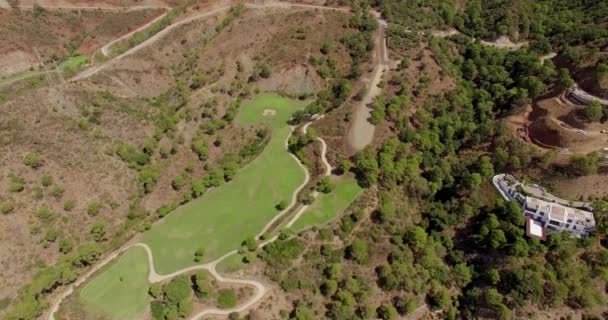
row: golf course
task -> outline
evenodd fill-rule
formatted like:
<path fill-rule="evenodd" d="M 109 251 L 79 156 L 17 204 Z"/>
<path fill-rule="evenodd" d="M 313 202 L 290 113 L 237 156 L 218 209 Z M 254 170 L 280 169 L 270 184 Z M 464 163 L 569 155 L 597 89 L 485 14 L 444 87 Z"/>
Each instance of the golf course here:
<path fill-rule="evenodd" d="M 148 305 L 148 290 L 149 286 L 148 277 L 149 268 L 146 253 L 143 248 L 133 247 L 127 251 L 113 264 L 103 271 L 92 281 L 83 286 L 80 292 L 80 300 L 95 313 L 102 313 L 114 319 L 136 319 Z"/>
<path fill-rule="evenodd" d="M 272 139 L 261 154 L 237 173 L 233 180 L 209 191 L 198 199 L 178 208 L 142 235 L 142 243 L 148 245 L 153 254 L 154 267 L 159 274 L 168 274 L 196 264 L 193 253 L 200 248 L 204 248 L 205 254 L 203 261 L 198 264 L 214 260 L 231 251 L 239 248 L 244 238 L 257 235 L 271 219 L 279 212 L 275 207 L 281 201 L 291 202 L 293 192 L 304 182 L 306 174 L 292 155 L 287 152 L 285 142 L 292 131 L 287 122 L 293 112 L 305 106 L 306 101 L 295 100 L 272 94 L 262 94 L 250 101 L 244 102 L 236 120 L 238 125 L 247 126 L 263 124 L 272 130 Z M 81 301 L 86 305 L 103 312 L 114 319 L 134 319 L 133 315 L 142 314 L 147 306 L 147 279 L 148 269 L 144 267 L 147 263 L 145 252 L 139 248 L 131 248 L 126 252 L 104 272 L 97 276 L 80 291 Z M 124 304 L 128 302 L 130 306 L 124 310 Z M 126 280 L 133 283 L 128 285 L 123 284 Z"/>
<path fill-rule="evenodd" d="M 307 208 L 295 223 L 291 226 L 291 230 L 298 232 L 310 227 L 327 223 L 334 219 L 350 205 L 355 199 L 362 189 L 354 178 L 349 176 L 342 176 L 338 177 L 333 177 L 331 180 L 334 185 L 334 189 L 331 193 L 327 194 L 320 193 L 316 200 Z"/>
<path fill-rule="evenodd" d="M 237 120 L 238 124 L 249 125 L 263 123 L 272 129 L 272 137 L 270 143 L 258 157 L 238 173 L 233 180 L 217 188 L 212 189 L 199 199 L 177 209 L 144 235 L 143 242 L 149 245 L 153 253 L 156 270 L 163 275 L 196 264 L 193 259 L 195 250 L 202 247 L 205 251 L 203 262 L 213 260 L 230 251 L 238 248 L 245 238 L 258 234 L 263 228 L 278 212 L 275 206 L 282 201 L 290 202 L 294 190 L 304 181 L 305 173 L 294 158 L 286 151 L 285 142 L 291 131 L 287 122 L 293 112 L 305 106 L 305 102 L 280 97 L 276 95 L 264 94 L 243 105 Z"/>

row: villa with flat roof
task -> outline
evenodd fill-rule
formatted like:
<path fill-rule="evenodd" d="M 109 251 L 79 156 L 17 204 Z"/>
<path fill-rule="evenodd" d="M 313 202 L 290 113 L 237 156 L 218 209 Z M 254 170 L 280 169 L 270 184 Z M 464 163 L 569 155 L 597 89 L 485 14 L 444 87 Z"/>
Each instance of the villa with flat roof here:
<path fill-rule="evenodd" d="M 544 240 L 547 231 L 554 232 L 569 231 L 574 237 L 587 237 L 595 228 L 595 221 L 593 213 L 589 211 L 565 205 L 566 201 L 559 199 L 552 195 L 548 194 L 546 199 L 527 195 L 523 195 L 515 189 L 522 184 L 513 177 L 504 175 L 498 175 L 493 178 L 493 183 L 501 195 L 506 200 L 516 200 L 522 207 L 522 212 L 527 219 L 526 228 L 528 236 L 540 238 Z"/>
<path fill-rule="evenodd" d="M 549 202 L 543 200 L 527 196 L 523 207 L 524 215 L 543 225 L 543 227 L 551 231 L 561 232 L 565 230 L 577 237 L 586 237 L 595 227 L 595 222 L 593 214 L 591 212 L 565 206 L 557 203 Z"/>

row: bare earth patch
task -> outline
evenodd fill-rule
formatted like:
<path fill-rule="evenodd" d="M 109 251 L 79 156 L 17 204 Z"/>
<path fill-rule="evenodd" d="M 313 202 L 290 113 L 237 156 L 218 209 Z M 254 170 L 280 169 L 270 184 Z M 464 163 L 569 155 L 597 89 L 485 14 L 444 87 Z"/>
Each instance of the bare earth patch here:
<path fill-rule="evenodd" d="M 263 112 L 263 116 L 272 116 L 276 115 L 276 110 L 270 109 L 265 109 Z"/>

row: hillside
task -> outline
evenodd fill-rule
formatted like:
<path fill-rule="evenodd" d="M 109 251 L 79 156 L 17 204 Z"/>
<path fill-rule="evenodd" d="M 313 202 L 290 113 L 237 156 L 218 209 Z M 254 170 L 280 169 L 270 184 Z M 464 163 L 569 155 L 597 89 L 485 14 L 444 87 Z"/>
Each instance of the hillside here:
<path fill-rule="evenodd" d="M 144 1 L 46 1 L 30 7 L 26 1 L 0 11 L 0 73 L 0 208 L 0 317 L 7 320 L 126 319 L 335 319 L 600 319 L 608 314 L 608 223 L 608 170 L 608 95 L 608 5 L 603 1 L 434 1 L 355 0 L 251 1 Z M 567 231 L 530 236 L 521 202 L 511 201 L 495 190 L 494 177 L 502 172 L 561 196 L 567 204 L 593 209 L 595 226 L 588 236 L 577 238 Z"/>
<path fill-rule="evenodd" d="M 227 7 L 225 11 L 180 26 L 166 36 L 125 58 L 109 64 L 101 71 L 81 81 L 70 81 L 53 73 L 39 79 L 15 83 L 2 92 L 1 125 L 3 136 L 1 147 L 0 198 L 4 213 L 0 222 L 3 236 L 2 255 L 13 259 L 3 261 L 1 295 L 4 302 L 16 297 L 17 289 L 30 281 L 35 272 L 52 272 L 43 266 L 63 263 L 80 250 L 82 244 L 94 243 L 99 251 L 118 245 L 178 205 L 192 198 L 191 183 L 207 176 L 213 177 L 219 169 L 236 168 L 245 164 L 260 151 L 260 127 L 247 128 L 231 123 L 241 101 L 261 91 L 278 91 L 302 98 L 323 88 L 325 81 L 307 59 L 311 56 L 322 56 L 318 49 L 325 43 L 332 43 L 331 57 L 335 64 L 328 68 L 334 78 L 350 70 L 351 58 L 339 40 L 348 30 L 344 13 L 329 11 L 270 9 L 262 10 Z M 321 34 L 314 32 L 318 27 L 327 31 Z M 201 5 L 199 13 L 210 9 Z M 197 15 L 195 7 L 190 15 Z"/>

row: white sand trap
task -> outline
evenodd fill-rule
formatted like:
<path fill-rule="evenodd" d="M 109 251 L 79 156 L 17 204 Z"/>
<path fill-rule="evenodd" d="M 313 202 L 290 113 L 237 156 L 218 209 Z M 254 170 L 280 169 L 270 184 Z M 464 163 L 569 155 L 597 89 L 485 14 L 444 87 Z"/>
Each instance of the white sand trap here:
<path fill-rule="evenodd" d="M 276 114 L 276 110 L 272 109 L 264 109 L 263 112 L 263 116 L 275 116 Z"/>

